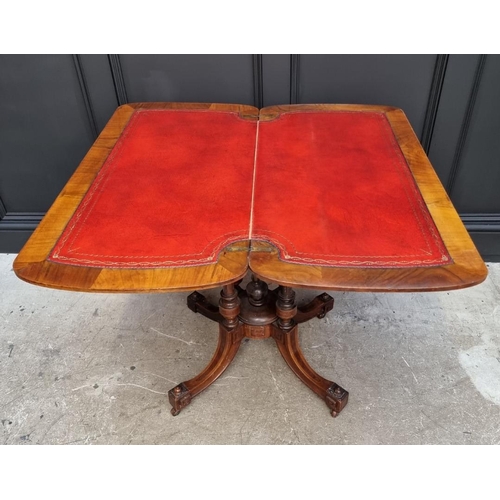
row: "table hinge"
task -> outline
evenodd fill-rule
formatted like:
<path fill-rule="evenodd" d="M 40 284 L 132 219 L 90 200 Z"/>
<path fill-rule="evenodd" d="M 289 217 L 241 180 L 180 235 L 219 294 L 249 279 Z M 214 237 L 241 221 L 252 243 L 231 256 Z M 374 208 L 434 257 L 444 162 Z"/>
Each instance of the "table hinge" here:
<path fill-rule="evenodd" d="M 255 246 L 249 245 L 251 246 L 233 246 L 235 245 L 228 247 L 224 250 L 227 252 L 239 252 L 243 251 L 247 252 L 251 251 L 272 253 L 275 249 L 273 247 Z"/>

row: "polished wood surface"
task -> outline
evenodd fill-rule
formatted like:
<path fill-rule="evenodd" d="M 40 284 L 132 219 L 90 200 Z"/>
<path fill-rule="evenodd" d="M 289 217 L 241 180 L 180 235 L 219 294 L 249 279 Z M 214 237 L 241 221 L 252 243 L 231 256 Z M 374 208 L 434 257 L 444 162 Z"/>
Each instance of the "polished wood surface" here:
<path fill-rule="evenodd" d="M 250 269 L 262 279 L 285 286 L 331 290 L 386 292 L 432 291 L 457 289 L 475 285 L 483 281 L 487 275 L 487 269 L 437 176 L 402 110 L 385 106 L 349 105 L 324 105 L 306 104 L 267 107 L 260 111 L 260 120 L 270 121 L 285 112 L 330 111 L 370 111 L 383 112 L 389 121 L 430 213 L 453 260 L 452 264 L 434 267 L 398 268 L 345 268 L 291 264 L 280 260 L 277 249 L 268 243 L 253 241 L 249 261 Z"/>
<path fill-rule="evenodd" d="M 124 105 L 118 108 L 86 156 L 14 262 L 14 270 L 19 278 L 31 283 L 43 286 L 69 290 L 96 292 L 155 292 L 205 289 L 223 285 L 241 279 L 246 274 L 248 266 L 248 242 L 238 242 L 226 248 L 220 255 L 217 263 L 209 265 L 179 268 L 132 269 L 101 268 L 65 265 L 48 261 L 47 257 L 86 193 L 132 115 L 136 109 L 184 109 L 238 112 L 243 119 L 258 120 L 258 110 L 250 106 L 226 104 L 184 103 L 139 103 Z"/>

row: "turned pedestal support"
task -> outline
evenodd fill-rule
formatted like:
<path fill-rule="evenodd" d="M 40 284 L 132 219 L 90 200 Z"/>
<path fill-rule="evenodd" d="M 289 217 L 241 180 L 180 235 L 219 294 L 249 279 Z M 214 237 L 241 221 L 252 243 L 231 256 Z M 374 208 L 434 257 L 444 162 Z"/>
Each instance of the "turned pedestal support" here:
<path fill-rule="evenodd" d="M 223 286 L 218 308 L 208 302 L 204 296 L 197 292 L 189 294 L 187 302 L 191 310 L 219 323 L 219 340 L 217 348 L 210 362 L 202 372 L 190 380 L 180 383 L 168 393 L 174 416 L 190 403 L 193 398 L 213 383 L 226 369 L 234 358 L 243 338 L 260 339 L 273 338 L 286 362 L 299 379 L 324 400 L 331 411 L 332 416 L 336 417 L 348 402 L 348 392 L 335 383 L 323 378 L 313 370 L 304 357 L 298 339 L 298 324 L 316 317 L 323 318 L 333 307 L 334 300 L 330 295 L 323 293 L 304 306 L 298 308 L 295 299 L 295 292 L 289 287 L 280 286 L 274 290 L 269 290 L 267 284 L 253 276 L 244 291 L 238 283 Z"/>

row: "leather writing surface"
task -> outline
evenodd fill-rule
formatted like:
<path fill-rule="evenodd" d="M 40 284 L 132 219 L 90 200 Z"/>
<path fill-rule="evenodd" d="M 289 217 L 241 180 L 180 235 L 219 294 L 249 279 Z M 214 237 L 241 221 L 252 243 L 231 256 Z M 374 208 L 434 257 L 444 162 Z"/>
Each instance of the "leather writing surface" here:
<path fill-rule="evenodd" d="M 179 110 L 137 110 L 49 256 L 54 262 L 93 267 L 143 268 L 196 266 L 216 262 L 221 249 L 234 241 L 251 239 L 268 241 L 278 247 L 281 260 L 302 264 L 341 267 L 406 267 L 437 266 L 450 263 L 451 259 L 431 218 L 384 113 L 340 111 L 283 113 L 276 119 L 257 123 L 230 112 Z"/>
<path fill-rule="evenodd" d="M 250 238 L 272 242 L 278 249 L 282 260 L 300 264 L 351 267 L 405 267 L 443 265 L 452 261 L 430 216 L 390 126 L 384 114 L 375 112 L 336 111 L 332 112 L 308 112 L 284 113 L 274 120 L 260 123 L 255 181 L 253 226 Z"/>
<path fill-rule="evenodd" d="M 136 110 L 92 185 L 49 256 L 49 260 L 61 263 L 94 267 L 115 267 L 130 268 L 186 266 L 200 265 L 216 261 L 219 251 L 231 242 L 247 238 L 249 225 L 256 128 L 256 121 L 242 120 L 237 113 L 213 111 L 167 110 Z"/>

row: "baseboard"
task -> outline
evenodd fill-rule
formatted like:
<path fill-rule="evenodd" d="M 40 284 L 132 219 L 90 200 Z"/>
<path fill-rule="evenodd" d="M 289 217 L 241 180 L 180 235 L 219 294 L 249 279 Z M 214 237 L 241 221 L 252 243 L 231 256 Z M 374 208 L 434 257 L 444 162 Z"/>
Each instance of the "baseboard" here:
<path fill-rule="evenodd" d="M 26 213 L 8 212 L 0 221 L 0 253 L 18 253 L 42 219 L 44 215 L 43 213 Z"/>

